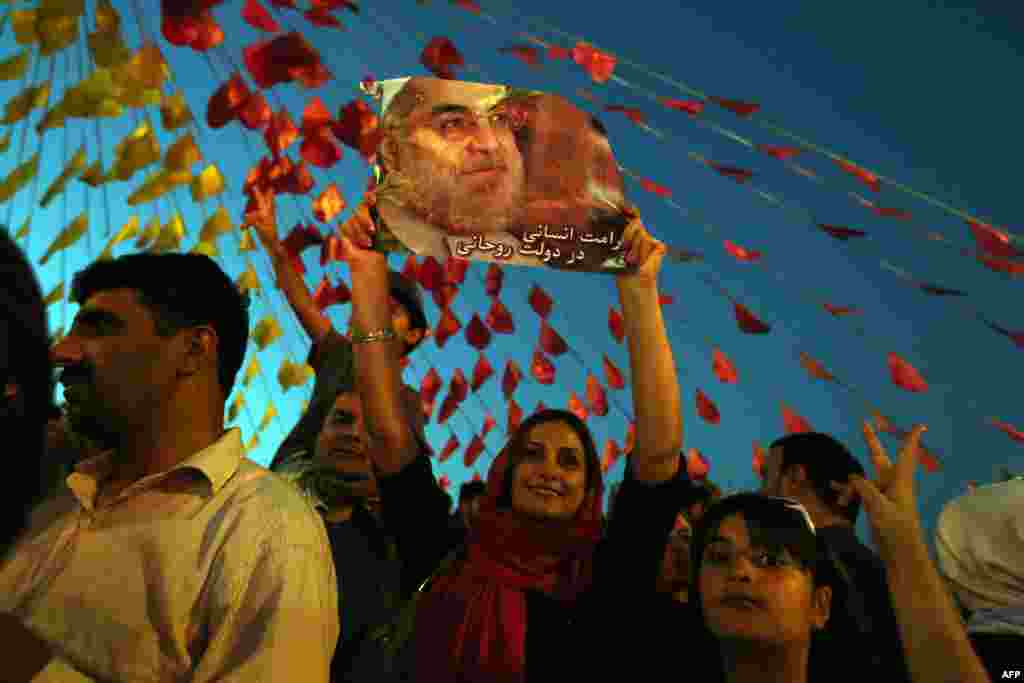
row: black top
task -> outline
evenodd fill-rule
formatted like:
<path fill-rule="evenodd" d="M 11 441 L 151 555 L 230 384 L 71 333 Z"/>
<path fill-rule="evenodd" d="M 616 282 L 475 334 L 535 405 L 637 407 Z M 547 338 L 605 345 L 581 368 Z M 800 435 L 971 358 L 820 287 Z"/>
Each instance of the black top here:
<path fill-rule="evenodd" d="M 817 530 L 849 576 L 857 595 L 850 596 L 854 601 L 859 597 L 867 623 L 863 625 L 861 638 L 865 638 L 864 653 L 873 656 L 874 670 L 885 677 L 879 680 L 909 683 L 910 677 L 907 669 L 897 621 L 892 607 L 885 566 L 879 557 L 858 539 L 853 528 L 844 526 L 830 526 Z M 842 620 L 829 619 L 838 623 Z"/>
<path fill-rule="evenodd" d="M 339 584 L 339 600 L 341 607 L 341 639 L 348 640 L 368 626 L 382 623 L 391 617 L 390 610 L 397 599 L 399 568 L 393 546 L 369 513 L 357 507 L 351 520 L 339 523 L 325 522 Z"/>
<path fill-rule="evenodd" d="M 639 605 L 651 605 L 666 541 L 675 519 L 678 504 L 680 480 L 676 479 L 653 485 L 637 482 L 628 473 L 619 493 L 615 515 L 595 554 L 593 587 L 573 605 L 567 605 L 536 591 L 527 591 L 526 680 L 583 680 L 583 674 L 607 675 L 618 656 L 607 657 L 598 650 L 602 643 L 621 643 L 624 631 L 635 642 L 643 644 L 642 633 L 671 626 L 651 621 Z M 428 457 L 420 456 L 397 474 L 379 479 L 385 526 L 395 539 L 403 565 L 402 585 L 404 595 L 410 595 L 434 570 L 451 549 L 451 534 L 445 497 L 435 482 Z M 647 661 L 654 652 L 641 652 L 637 655 Z"/>
<path fill-rule="evenodd" d="M 400 568 L 395 548 L 375 518 L 361 506 L 357 506 L 350 521 L 337 523 L 325 522 L 337 575 L 341 631 L 339 643 L 332 661 L 332 683 L 384 680 L 379 677 L 389 668 L 389 661 L 383 651 L 368 642 L 367 633 L 372 629 L 393 619 L 397 612 Z"/>

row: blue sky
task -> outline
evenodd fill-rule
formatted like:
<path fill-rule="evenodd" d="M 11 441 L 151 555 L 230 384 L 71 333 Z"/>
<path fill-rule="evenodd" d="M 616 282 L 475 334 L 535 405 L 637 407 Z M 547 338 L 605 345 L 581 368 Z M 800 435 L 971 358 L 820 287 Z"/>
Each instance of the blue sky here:
<path fill-rule="evenodd" d="M 782 434 L 781 400 L 865 457 L 859 427 L 867 398 L 900 424 L 928 423 L 927 443 L 942 456 L 943 472 L 919 475 L 919 493 L 926 526 L 968 480 L 990 481 L 1001 465 L 1020 470 L 1021 447 L 984 422 L 992 415 L 1023 427 L 1020 350 L 972 318 L 974 310 L 1009 328 L 1024 329 L 1019 282 L 987 270 L 956 250 L 973 246 L 964 221 L 885 185 L 877 196 L 821 156 L 808 153 L 798 160 L 828 180 L 823 186 L 797 176 L 778 163 L 649 100 L 644 93 L 686 98 L 664 80 L 675 80 L 708 94 L 758 102 L 764 110 L 748 122 L 709 104 L 704 118 L 759 144 L 792 144 L 757 123 L 766 120 L 947 204 L 1021 235 L 1015 180 L 1024 145 L 1016 131 L 1022 97 L 1014 76 L 1024 71 L 1019 45 L 1024 18 L 1018 9 L 971 9 L 966 2 L 865 0 L 855 4 L 786 0 L 761 4 L 639 2 L 596 8 L 591 2 L 480 1 L 496 25 L 440 0 L 428 4 L 364 2 L 361 15 L 339 14 L 349 30 L 313 29 L 296 13 L 278 13 L 288 28 L 302 30 L 320 50 L 335 79 L 313 93 L 290 85 L 273 88 L 271 105 L 287 107 L 298 122 L 306 98 L 316 93 L 332 111 L 358 96 L 355 85 L 368 72 L 382 78 L 425 73 L 417 59 L 427 39 L 450 36 L 472 66 L 459 77 L 555 91 L 591 109 L 574 94 L 583 87 L 606 103 L 640 107 L 664 137 L 659 140 L 618 114 L 601 113 L 621 164 L 671 189 L 684 214 L 634 184 L 629 188 L 651 232 L 671 245 L 704 253 L 703 264 L 665 265 L 661 287 L 676 300 L 665 311 L 684 398 L 686 445 L 698 447 L 712 462 L 712 478 L 732 489 L 756 485 L 750 464 L 752 441 L 769 442 Z M 498 423 L 476 468 L 482 473 L 504 441 L 505 410 L 499 379 L 507 357 L 528 370 L 540 323 L 525 301 L 533 283 L 542 284 L 557 300 L 550 322 L 576 352 L 557 359 L 557 385 L 544 388 L 526 379 L 515 396 L 527 413 L 542 399 L 548 406 L 565 406 L 571 390 L 583 395 L 587 370 L 600 377 L 603 352 L 627 372 L 626 349 L 612 341 L 605 322 L 616 291 L 609 277 L 509 269 L 501 298 L 516 319 L 515 336 L 497 335 L 486 353 L 497 375 L 444 426 L 432 425 L 427 433 L 440 451 L 452 429 L 466 446 L 490 410 Z M 31 212 L 34 227 L 26 246 L 36 262 L 60 229 L 83 210 L 91 216 L 88 236 L 39 270 L 46 292 L 97 255 L 107 240 L 107 206 L 113 231 L 135 212 L 146 222 L 155 212 L 165 221 L 179 208 L 190 231 L 184 247 L 192 247 L 205 216 L 217 205 L 195 206 L 186 191 L 137 212 L 124 203 L 142 178 L 87 192 L 79 181 L 45 211 L 31 204 L 31 187 L 0 209 L 0 220 L 17 229 Z M 265 372 L 244 390 L 248 407 L 237 422 L 248 441 L 269 402 L 279 411 L 250 457 L 264 464 L 295 420 L 313 385 L 281 393 L 275 372 L 283 359 L 303 360 L 309 343 L 274 287 L 263 253 L 237 254 L 237 234 L 220 239 L 221 263 L 235 277 L 251 262 L 264 282 L 253 316 L 276 315 L 286 335 L 258 356 Z M 207 58 L 161 43 L 176 78 L 201 123 L 207 99 L 258 34 L 239 20 L 242 0 L 229 0 L 214 12 L 227 31 L 225 47 Z M 572 63 L 550 62 L 536 71 L 497 51 L 525 31 L 567 47 L 573 41 L 538 28 L 541 24 L 590 41 L 620 56 L 619 81 L 597 86 Z M 236 222 L 241 216 L 244 173 L 264 152 L 261 138 L 235 124 L 213 132 L 202 124 L 196 138 L 207 161 L 216 161 L 229 183 L 222 200 Z M 78 121 L 45 135 L 37 199 L 84 140 L 91 162 L 101 149 L 107 166 L 115 143 L 136 124 L 132 115 L 99 124 Z M 440 350 L 429 340 L 406 376 L 416 386 L 428 367 L 437 367 L 446 383 L 457 366 L 470 377 L 477 353 L 459 335 Z M 353 205 L 365 185 L 367 168 L 349 149 L 338 167 L 314 174 L 319 188 L 334 180 Z M 156 0 L 116 0 L 130 45 L 138 45 L 140 24 L 151 35 L 160 32 Z M 708 273 L 774 328 L 766 337 L 739 334 L 729 303 L 703 282 Z M 893 350 L 917 367 L 932 385 L 926 394 L 909 394 L 890 383 L 885 355 Z M 489 306 L 481 284 L 485 267 L 473 265 L 453 309 L 464 325 Z M 969 292 L 965 300 L 934 298 L 915 290 L 879 264 L 883 259 L 923 280 Z M 864 229 L 872 239 L 842 244 L 812 229 L 799 210 L 809 210 L 820 222 Z M 796 360 L 803 350 L 857 390 L 852 392 L 809 379 Z M 689 153 L 756 171 L 752 184 L 742 187 L 690 159 Z M 717 344 L 740 368 L 739 385 L 722 385 L 711 372 L 711 344 Z M 882 219 L 856 205 L 847 191 L 914 213 L 914 223 Z M 80 59 L 63 55 L 54 60 L 54 101 L 83 71 Z M 608 417 L 590 419 L 599 445 L 611 436 L 622 443 L 626 421 L 614 405 Z M 41 144 L 33 131 L 19 153 L 22 125 L 15 126 L 14 143 L 0 161 L 4 175 Z M 720 407 L 722 424 L 706 425 L 694 412 L 694 391 L 699 387 Z M 281 231 L 312 217 L 307 199 L 282 201 Z M 763 265 L 739 264 L 721 247 L 724 239 L 765 252 Z M 461 464 L 462 450 L 437 469 L 457 485 L 473 475 Z M 835 320 L 817 301 L 863 308 L 857 319 Z M 324 273 L 313 250 L 306 255 L 307 280 L 313 288 Z M 74 306 L 57 304 L 50 309 L 54 328 L 71 322 Z M 786 199 L 786 212 L 755 196 L 756 188 Z M 18 51 L 9 27 L 2 36 L 1 60 Z M 339 328 L 346 326 L 348 309 L 329 309 Z M 5 101 L 18 91 L 19 82 L 0 83 Z M 632 414 L 628 392 L 615 392 L 614 400 Z M 953 247 L 923 238 L 929 230 L 943 235 Z M 330 278 L 347 277 L 343 265 L 329 264 Z M 159 131 L 164 149 L 177 135 Z M 612 482 L 621 478 L 622 462 L 609 473 Z"/>

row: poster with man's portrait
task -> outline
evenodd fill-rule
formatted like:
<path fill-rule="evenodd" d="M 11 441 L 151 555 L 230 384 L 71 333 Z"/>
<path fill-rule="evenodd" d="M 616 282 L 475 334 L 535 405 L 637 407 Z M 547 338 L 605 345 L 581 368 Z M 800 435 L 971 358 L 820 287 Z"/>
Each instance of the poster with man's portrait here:
<path fill-rule="evenodd" d="M 448 257 L 595 272 L 621 272 L 628 270 L 622 238 L 626 226 L 624 184 L 604 128 L 596 118 L 556 95 L 496 85 L 422 77 L 378 81 L 371 92 L 382 99 L 381 141 L 377 150 L 377 218 L 383 229 L 414 254 L 445 261 Z"/>

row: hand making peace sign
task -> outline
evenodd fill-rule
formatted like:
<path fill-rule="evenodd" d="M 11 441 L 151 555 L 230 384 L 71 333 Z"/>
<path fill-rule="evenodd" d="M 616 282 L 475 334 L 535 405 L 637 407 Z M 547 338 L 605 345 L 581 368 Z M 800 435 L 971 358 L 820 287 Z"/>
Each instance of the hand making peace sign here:
<path fill-rule="evenodd" d="M 850 478 L 850 484 L 862 500 L 870 521 L 875 540 L 881 550 L 894 548 L 902 544 L 921 537 L 921 529 L 913 480 L 916 467 L 921 436 L 927 429 L 924 425 L 917 425 L 909 434 L 903 444 L 897 461 L 893 463 L 882 446 L 870 422 L 865 421 L 863 428 L 864 434 L 877 475 L 875 482 L 855 475 Z"/>

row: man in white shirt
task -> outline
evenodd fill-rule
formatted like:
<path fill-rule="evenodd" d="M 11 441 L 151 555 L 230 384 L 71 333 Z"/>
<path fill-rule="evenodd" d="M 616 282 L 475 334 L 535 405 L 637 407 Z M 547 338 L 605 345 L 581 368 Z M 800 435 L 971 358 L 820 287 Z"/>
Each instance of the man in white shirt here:
<path fill-rule="evenodd" d="M 78 464 L 61 489 L 33 512 L 27 532 L 0 568 L 0 610 L 12 613 L 48 642 L 61 661 L 89 678 L 114 681 L 326 681 L 339 632 L 336 577 L 325 530 L 316 512 L 292 486 L 245 458 L 239 429 L 224 431 L 223 408 L 244 358 L 248 334 L 248 303 L 213 260 L 196 254 L 136 254 L 94 264 L 76 276 L 71 297 L 81 306 L 70 333 L 53 348 L 54 362 L 61 367 L 69 420 L 76 431 L 109 449 Z M 44 671 L 39 680 L 68 680 L 63 673 Z"/>
<path fill-rule="evenodd" d="M 967 631 L 976 652 L 995 681 L 1005 677 L 1003 671 L 1019 669 L 1024 643 L 1024 479 L 1018 477 L 978 488 L 949 502 L 938 517 L 935 539 L 936 555 L 940 570 L 962 609 L 967 612 Z"/>

